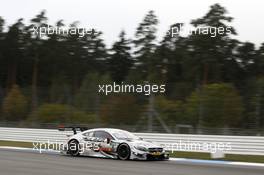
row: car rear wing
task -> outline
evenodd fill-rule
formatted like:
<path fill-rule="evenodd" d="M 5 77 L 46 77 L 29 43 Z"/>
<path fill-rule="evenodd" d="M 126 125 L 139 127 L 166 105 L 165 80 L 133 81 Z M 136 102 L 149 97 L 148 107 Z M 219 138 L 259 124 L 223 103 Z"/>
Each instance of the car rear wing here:
<path fill-rule="evenodd" d="M 87 127 L 73 126 L 69 126 L 65 127 L 63 126 L 59 126 L 58 129 L 60 131 L 73 131 L 74 136 L 76 133 L 77 135 L 77 131 L 81 131 L 82 132 L 86 130 L 88 130 L 88 128 Z"/>

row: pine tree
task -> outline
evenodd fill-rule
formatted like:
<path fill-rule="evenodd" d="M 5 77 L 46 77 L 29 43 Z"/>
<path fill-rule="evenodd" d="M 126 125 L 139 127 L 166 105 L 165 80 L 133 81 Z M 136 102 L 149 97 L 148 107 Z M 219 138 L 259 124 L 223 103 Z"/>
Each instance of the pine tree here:
<path fill-rule="evenodd" d="M 254 69 L 256 72 L 257 77 L 259 75 L 264 75 L 264 43 L 262 43 L 260 47 L 256 52 L 257 55 L 255 60 L 254 61 Z"/>
<path fill-rule="evenodd" d="M 119 41 L 115 42 L 111 50 L 113 52 L 112 53 L 108 62 L 109 71 L 113 81 L 120 83 L 125 80 L 126 76 L 127 76 L 131 66 L 132 66 L 132 59 L 130 53 L 130 45 L 129 47 L 130 42 L 129 40 L 125 38 L 125 33 L 126 32 L 122 31 L 119 36 Z"/>
<path fill-rule="evenodd" d="M 178 97 L 185 98 L 186 94 L 186 90 L 189 94 L 188 89 L 190 89 L 190 85 L 188 85 L 188 83 L 182 81 L 186 81 L 185 77 L 184 66 L 184 62 L 188 59 L 187 48 L 187 38 L 183 37 L 179 34 L 172 37 L 170 33 L 171 33 L 172 28 L 178 27 L 177 28 L 179 29 L 184 25 L 181 23 L 175 23 L 169 27 L 169 30 L 160 43 L 160 44 L 157 49 L 155 54 L 158 58 L 157 60 L 161 67 L 159 71 L 158 72 L 163 75 L 163 79 L 166 84 L 166 88 L 167 94 L 171 97 Z"/>
<path fill-rule="evenodd" d="M 40 29 L 42 27 L 47 27 L 47 18 L 45 12 L 46 11 L 41 11 L 35 18 L 31 19 L 31 23 L 27 28 L 28 38 L 27 36 L 28 41 L 27 46 L 28 44 L 27 53 L 30 58 L 32 58 L 32 98 L 31 100 L 32 110 L 35 110 L 38 105 L 38 98 L 37 91 L 39 72 L 39 66 L 43 53 L 43 38 L 40 37 L 39 33 L 36 33 L 31 30 L 34 28 Z"/>
<path fill-rule="evenodd" d="M 44 53 L 41 65 L 42 69 L 41 69 L 40 73 L 45 75 L 45 77 L 41 77 L 40 85 L 43 86 L 49 86 L 54 83 L 54 79 L 61 79 L 61 77 L 65 77 L 66 72 L 65 74 L 66 69 L 65 62 L 67 62 L 68 63 L 66 59 L 67 52 L 65 51 L 66 43 L 67 36 L 66 35 L 62 33 L 54 32 L 54 33 L 47 36 L 48 38 L 43 43 L 43 47 Z M 65 25 L 62 20 L 58 20 L 60 21 L 57 21 L 54 27 L 55 27 L 59 30 L 63 30 Z M 48 66 L 48 69 L 44 68 Z"/>
<path fill-rule="evenodd" d="M 6 84 L 7 89 L 10 89 L 13 85 L 17 83 L 17 71 L 19 63 L 22 61 L 24 55 L 23 54 L 24 34 L 24 28 L 23 19 L 19 19 L 16 23 L 11 26 L 6 34 L 3 44 L 4 50 L 3 49 L 3 54 L 5 59 L 8 64 L 7 77 L 7 86 Z"/>
<path fill-rule="evenodd" d="M 230 49 L 233 49 L 229 43 L 232 42 L 231 36 L 236 34 L 236 33 L 233 27 L 229 26 L 229 24 L 232 20 L 232 17 L 227 16 L 227 12 L 225 8 L 218 4 L 213 4 L 210 8 L 209 12 L 204 16 L 191 22 L 193 26 L 197 28 L 196 33 L 192 33 L 189 40 L 188 45 L 189 50 L 190 54 L 192 60 L 190 62 L 192 65 L 189 64 L 189 66 L 195 67 L 196 72 L 190 72 L 191 76 L 192 75 L 198 76 L 194 79 L 198 79 L 202 84 L 206 84 L 210 82 L 218 82 L 223 80 L 223 75 L 224 61 L 231 60 L 232 62 L 232 56 L 230 60 Z M 222 33 L 214 33 L 221 27 Z"/>
<path fill-rule="evenodd" d="M 1 16 L 0 19 L 0 63 L 1 61 L 0 68 L 0 84 L 1 84 L 0 86 L 3 86 L 5 82 L 6 77 L 5 75 L 7 71 L 6 72 L 7 65 L 6 60 L 4 58 L 3 54 L 4 46 L 3 48 L 4 41 L 3 43 L 5 32 L 4 34 L 3 28 L 4 30 L 4 22 L 5 22 L 3 18 Z"/>
<path fill-rule="evenodd" d="M 158 20 L 156 16 L 153 11 L 149 11 L 148 13 L 143 20 L 139 25 L 136 32 L 135 37 L 136 37 L 134 41 L 135 49 L 135 68 L 137 73 L 139 73 L 143 80 L 148 80 L 152 79 L 152 75 L 155 65 L 153 65 L 153 55 L 155 51 L 156 47 L 156 43 L 155 43 L 157 28 Z"/>

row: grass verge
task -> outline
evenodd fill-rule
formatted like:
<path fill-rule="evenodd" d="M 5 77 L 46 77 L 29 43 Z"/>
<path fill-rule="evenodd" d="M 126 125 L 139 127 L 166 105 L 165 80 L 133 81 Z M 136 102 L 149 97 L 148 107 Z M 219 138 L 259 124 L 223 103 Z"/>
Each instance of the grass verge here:
<path fill-rule="evenodd" d="M 18 147 L 33 148 L 33 144 L 30 142 L 24 142 L 10 141 L 6 141 L 0 140 L 0 146 L 9 146 Z"/>

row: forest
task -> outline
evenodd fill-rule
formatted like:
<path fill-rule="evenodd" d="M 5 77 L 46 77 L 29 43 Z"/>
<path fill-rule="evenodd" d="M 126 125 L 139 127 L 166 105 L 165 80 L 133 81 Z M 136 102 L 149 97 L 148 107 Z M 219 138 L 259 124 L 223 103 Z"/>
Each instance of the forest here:
<path fill-rule="evenodd" d="M 162 94 L 156 94 L 151 108 L 168 127 L 173 129 L 176 125 L 189 126 L 193 128 L 201 127 L 208 128 L 233 128 L 263 130 L 264 124 L 264 41 L 260 46 L 250 42 L 243 42 L 233 38 L 238 34 L 232 23 L 233 19 L 225 8 L 219 4 L 212 4 L 205 15 L 191 21 L 190 24 L 194 27 L 221 27 L 231 29 L 213 37 L 208 34 L 199 34 L 195 33 L 185 36 L 179 35 L 172 37 L 167 34 L 158 42 L 157 35 L 159 21 L 154 11 L 149 11 L 138 25 L 133 38 L 128 38 L 125 31 L 121 31 L 113 45 L 107 47 L 103 38 L 103 31 L 98 30 L 91 35 L 87 34 L 81 37 L 76 34 L 53 34 L 42 37 L 32 31 L 32 28 L 38 28 L 47 26 L 62 27 L 78 27 L 79 23 L 75 21 L 69 25 L 60 20 L 54 24 L 48 24 L 47 11 L 42 11 L 30 20 L 27 25 L 21 17 L 13 24 L 6 27 L 6 21 L 0 16 L 0 122 L 14 122 L 18 124 L 39 123 L 70 123 L 118 125 L 147 125 L 147 117 L 150 111 L 149 95 L 124 93 L 107 95 L 98 93 L 98 84 L 114 83 L 143 84 L 147 82 L 151 84 L 166 84 L 166 92 Z M 175 23 L 168 27 L 168 31 L 173 27 L 187 24 Z"/>

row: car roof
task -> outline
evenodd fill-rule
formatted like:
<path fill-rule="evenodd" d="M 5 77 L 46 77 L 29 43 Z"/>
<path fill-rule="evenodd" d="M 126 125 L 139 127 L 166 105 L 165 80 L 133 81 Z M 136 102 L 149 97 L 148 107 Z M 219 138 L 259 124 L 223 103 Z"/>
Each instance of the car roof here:
<path fill-rule="evenodd" d="M 124 130 L 113 128 L 92 128 L 94 129 L 90 129 L 83 132 L 99 131 L 105 131 L 111 133 L 123 131 L 126 131 Z M 128 132 L 127 130 L 126 132 Z"/>

